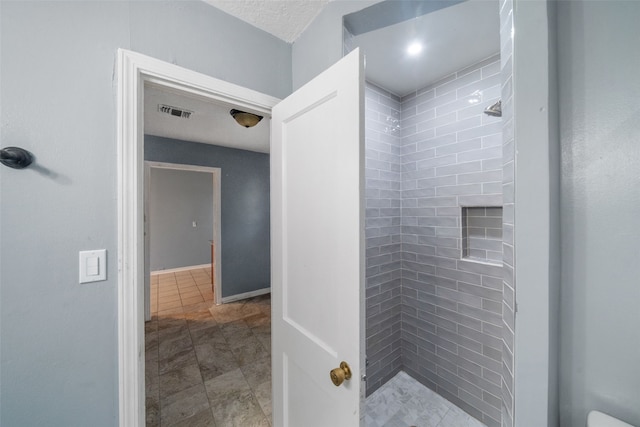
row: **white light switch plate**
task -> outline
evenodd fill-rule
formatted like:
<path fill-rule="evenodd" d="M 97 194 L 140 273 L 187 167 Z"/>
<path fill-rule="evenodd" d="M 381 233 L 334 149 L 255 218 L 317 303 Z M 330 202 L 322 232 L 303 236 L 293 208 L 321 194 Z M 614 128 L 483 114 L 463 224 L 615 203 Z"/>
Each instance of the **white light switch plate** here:
<path fill-rule="evenodd" d="M 107 268 L 106 259 L 106 249 L 101 250 L 85 251 L 79 251 L 79 283 L 87 283 L 106 280 L 106 272 Z"/>

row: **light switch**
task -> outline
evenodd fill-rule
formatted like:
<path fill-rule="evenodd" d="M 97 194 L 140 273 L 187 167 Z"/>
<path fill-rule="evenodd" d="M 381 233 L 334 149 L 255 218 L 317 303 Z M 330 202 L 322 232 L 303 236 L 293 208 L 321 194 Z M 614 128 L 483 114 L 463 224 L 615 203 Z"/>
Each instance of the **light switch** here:
<path fill-rule="evenodd" d="M 90 256 L 86 258 L 86 275 L 89 276 L 98 276 L 99 274 L 99 265 L 100 267 L 99 258 L 96 256 Z"/>
<path fill-rule="evenodd" d="M 85 251 L 79 252 L 79 283 L 86 283 L 106 280 L 106 271 L 107 267 L 106 260 L 106 249 L 101 250 Z"/>

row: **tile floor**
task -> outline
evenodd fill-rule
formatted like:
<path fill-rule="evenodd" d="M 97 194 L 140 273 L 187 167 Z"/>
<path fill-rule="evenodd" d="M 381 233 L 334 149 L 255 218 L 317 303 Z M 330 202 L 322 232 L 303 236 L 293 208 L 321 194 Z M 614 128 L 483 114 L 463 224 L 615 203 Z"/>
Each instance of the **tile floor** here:
<path fill-rule="evenodd" d="M 409 426 L 424 427 L 487 427 L 456 406 L 417 381 L 404 372 L 400 372 L 366 399 L 365 427 L 405 427 Z"/>
<path fill-rule="evenodd" d="M 271 418 L 270 297 L 265 296 L 214 307 L 209 269 L 196 269 L 189 271 L 152 276 L 151 292 L 152 320 L 145 324 L 146 402 L 147 426 L 269 427 Z"/>
<path fill-rule="evenodd" d="M 152 276 L 151 288 L 152 320 L 145 324 L 146 394 L 147 426 L 236 427 L 269 427 L 271 423 L 271 348 L 270 295 L 214 307 L 209 268 Z M 366 399 L 365 427 L 485 427 L 485 426 L 405 373 L 401 372 Z"/>

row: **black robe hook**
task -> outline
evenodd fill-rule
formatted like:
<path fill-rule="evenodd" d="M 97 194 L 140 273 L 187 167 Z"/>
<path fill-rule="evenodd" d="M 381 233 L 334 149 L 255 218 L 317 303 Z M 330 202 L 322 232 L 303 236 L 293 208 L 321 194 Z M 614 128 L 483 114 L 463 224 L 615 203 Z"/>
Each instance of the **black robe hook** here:
<path fill-rule="evenodd" d="M 18 147 L 7 147 L 0 150 L 0 162 L 6 166 L 16 169 L 22 169 L 27 167 L 32 163 L 34 158 L 32 154 L 28 151 Z"/>

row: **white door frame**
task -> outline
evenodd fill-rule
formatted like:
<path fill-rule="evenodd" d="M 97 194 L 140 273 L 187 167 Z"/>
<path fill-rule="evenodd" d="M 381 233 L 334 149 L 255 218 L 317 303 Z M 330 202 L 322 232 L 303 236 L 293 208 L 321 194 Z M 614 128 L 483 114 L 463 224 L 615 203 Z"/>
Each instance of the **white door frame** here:
<path fill-rule="evenodd" d="M 118 320 L 119 426 L 136 427 L 145 425 L 144 342 L 144 227 L 143 219 L 144 207 L 144 134 L 143 96 L 145 81 L 161 87 L 205 98 L 217 102 L 234 105 L 238 108 L 270 117 L 272 107 L 280 101 L 276 98 L 125 49 L 118 49 L 118 56 L 117 132 L 118 216 Z"/>
<path fill-rule="evenodd" d="M 214 301 L 217 305 L 221 304 L 222 273 L 221 256 L 222 247 L 221 240 L 221 169 L 217 167 L 212 167 L 173 163 L 149 161 L 144 161 L 145 173 L 145 196 L 144 213 L 146 220 L 145 224 L 146 228 L 145 250 L 145 289 L 146 295 L 148 295 L 147 282 L 147 276 L 151 273 L 148 264 L 150 247 L 148 246 L 149 234 L 149 227 L 151 220 L 149 213 L 149 207 L 148 198 L 151 190 L 150 183 L 150 171 L 152 168 L 177 170 L 195 172 L 208 173 L 212 174 L 213 194 L 213 204 L 212 211 L 213 221 L 212 226 L 213 232 L 212 239 L 215 249 L 212 265 L 214 273 L 213 281 L 214 285 Z M 145 320 L 150 320 L 150 299 L 145 297 Z"/>

